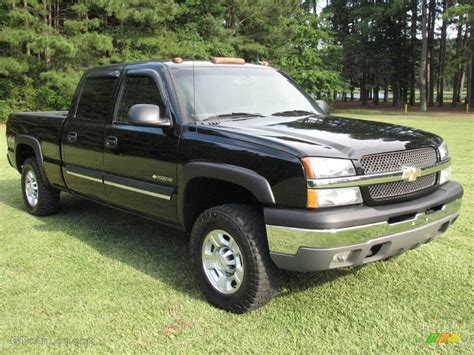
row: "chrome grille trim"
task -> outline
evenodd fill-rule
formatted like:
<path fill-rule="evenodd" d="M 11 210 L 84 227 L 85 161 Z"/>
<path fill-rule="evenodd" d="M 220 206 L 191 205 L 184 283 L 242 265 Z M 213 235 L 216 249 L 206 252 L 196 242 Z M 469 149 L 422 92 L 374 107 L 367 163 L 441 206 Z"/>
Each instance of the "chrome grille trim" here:
<path fill-rule="evenodd" d="M 319 179 L 311 179 L 307 180 L 307 187 L 311 189 L 322 189 L 344 187 L 364 186 L 399 181 L 404 181 L 402 178 L 402 171 L 398 171 L 396 172 L 366 175 L 361 175 L 346 177 Z M 436 173 L 447 168 L 451 165 L 451 161 L 449 160 L 430 167 L 421 169 L 421 175 L 420 177 Z"/>
<path fill-rule="evenodd" d="M 364 174 L 372 174 L 392 172 L 401 171 L 404 166 L 412 166 L 418 168 L 427 168 L 436 165 L 437 159 L 436 150 L 432 148 L 421 148 L 412 150 L 400 151 L 385 153 L 368 155 L 364 156 L 360 159 L 360 165 L 364 170 Z"/>

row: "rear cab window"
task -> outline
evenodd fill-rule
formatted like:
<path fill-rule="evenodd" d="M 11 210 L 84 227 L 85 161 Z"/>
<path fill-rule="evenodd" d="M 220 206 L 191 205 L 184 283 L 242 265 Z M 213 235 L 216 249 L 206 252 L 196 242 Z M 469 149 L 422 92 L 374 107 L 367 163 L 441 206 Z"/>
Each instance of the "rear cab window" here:
<path fill-rule="evenodd" d="M 75 117 L 77 118 L 101 121 L 105 121 L 113 109 L 115 90 L 115 86 L 117 82 L 118 78 L 114 76 L 93 76 L 85 79 L 77 107 Z"/>

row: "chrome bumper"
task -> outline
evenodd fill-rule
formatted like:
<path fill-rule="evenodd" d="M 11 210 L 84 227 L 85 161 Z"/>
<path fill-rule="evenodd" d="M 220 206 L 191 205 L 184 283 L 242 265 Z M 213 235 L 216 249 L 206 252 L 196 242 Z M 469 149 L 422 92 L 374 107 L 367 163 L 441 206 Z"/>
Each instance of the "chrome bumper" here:
<path fill-rule="evenodd" d="M 323 270 L 348 266 L 353 266 L 393 256 L 428 242 L 445 232 L 449 226 L 459 216 L 461 205 L 461 197 L 435 210 L 417 214 L 411 218 L 398 222 L 387 221 L 339 229 L 303 229 L 270 225 L 266 226 L 267 235 L 271 257 L 276 264 L 281 268 L 300 271 L 308 271 Z"/>

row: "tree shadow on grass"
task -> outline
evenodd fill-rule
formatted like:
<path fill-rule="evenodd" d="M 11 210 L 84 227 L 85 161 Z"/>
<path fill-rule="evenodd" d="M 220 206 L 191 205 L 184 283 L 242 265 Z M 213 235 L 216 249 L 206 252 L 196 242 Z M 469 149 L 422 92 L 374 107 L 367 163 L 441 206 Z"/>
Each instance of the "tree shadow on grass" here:
<path fill-rule="evenodd" d="M 188 243 L 188 235 L 182 231 L 124 212 L 64 193 L 61 196 L 61 210 L 55 215 L 41 218 L 39 223 L 34 227 L 41 232 L 62 232 L 85 243 L 95 249 L 103 256 L 117 260 L 137 270 L 162 281 L 176 290 L 197 299 L 204 299 L 198 288 L 190 261 Z M 281 296 L 302 291 L 332 281 L 337 278 L 352 274 L 356 269 L 343 270 L 314 273 L 303 273 L 281 272 L 279 276 L 285 291 Z M 18 179 L 0 180 L 0 202 L 27 213 L 22 203 Z"/>

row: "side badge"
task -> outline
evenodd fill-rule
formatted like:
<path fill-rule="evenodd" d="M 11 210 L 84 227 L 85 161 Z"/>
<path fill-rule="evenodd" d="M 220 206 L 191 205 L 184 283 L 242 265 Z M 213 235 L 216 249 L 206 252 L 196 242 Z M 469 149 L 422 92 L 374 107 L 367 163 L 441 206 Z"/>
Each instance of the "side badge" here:
<path fill-rule="evenodd" d="M 153 180 L 163 182 L 170 183 L 174 180 L 173 179 L 165 176 L 161 176 L 157 175 L 153 174 L 155 175 L 152 175 L 152 178 Z"/>

